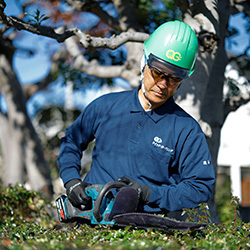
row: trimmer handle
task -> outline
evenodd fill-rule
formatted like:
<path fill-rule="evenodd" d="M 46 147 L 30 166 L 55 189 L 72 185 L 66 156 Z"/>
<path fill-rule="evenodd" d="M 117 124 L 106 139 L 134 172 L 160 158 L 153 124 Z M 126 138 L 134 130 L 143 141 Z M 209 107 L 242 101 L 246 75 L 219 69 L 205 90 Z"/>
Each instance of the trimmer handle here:
<path fill-rule="evenodd" d="M 103 217 L 103 216 L 100 212 L 101 207 L 102 203 L 102 202 L 104 198 L 107 193 L 108 192 L 113 188 L 119 188 L 129 186 L 123 182 L 116 181 L 112 181 L 105 184 L 101 189 L 95 202 L 95 204 L 93 210 L 93 214 L 96 219 L 98 222 L 102 221 Z"/>

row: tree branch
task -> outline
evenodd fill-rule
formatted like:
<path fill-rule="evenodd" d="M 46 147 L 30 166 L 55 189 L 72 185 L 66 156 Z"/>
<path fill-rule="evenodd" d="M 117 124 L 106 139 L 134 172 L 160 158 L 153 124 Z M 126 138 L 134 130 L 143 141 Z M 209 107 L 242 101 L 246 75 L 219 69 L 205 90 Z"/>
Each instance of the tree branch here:
<path fill-rule="evenodd" d="M 80 42 L 85 48 L 89 47 L 102 48 L 108 48 L 113 50 L 117 48 L 123 44 L 127 42 L 143 42 L 148 39 L 149 35 L 145 33 L 139 32 L 124 32 L 119 35 L 115 36 L 113 36 L 110 38 L 105 38 L 95 37 L 88 35 L 87 35 L 79 30 L 77 30 L 75 34 L 79 38 Z"/>
<path fill-rule="evenodd" d="M 81 12 L 83 11 L 87 11 L 92 13 L 99 17 L 102 21 L 114 29 L 120 32 L 122 32 L 123 31 L 120 24 L 117 20 L 118 19 L 114 18 L 107 13 L 107 12 L 102 9 L 98 2 L 94 1 L 84 1 L 84 2 L 77 0 L 65 0 L 68 4 L 72 6 L 75 10 Z"/>
<path fill-rule="evenodd" d="M 177 6 L 178 6 L 182 13 L 186 13 L 187 12 L 189 7 L 190 7 L 191 3 L 189 5 L 189 1 L 187 0 L 175 0 L 176 7 Z"/>
<path fill-rule="evenodd" d="M 56 29 L 54 29 L 50 27 L 34 24 L 27 23 L 15 17 L 10 17 L 6 15 L 5 16 L 4 10 L 7 4 L 3 1 L 5 0 L 0 0 L 0 21 L 1 21 L 8 26 L 13 27 L 19 30 L 25 30 L 31 32 L 35 34 L 41 35 L 55 39 L 59 42 L 63 42 L 69 37 L 73 35 L 74 35 L 74 29 L 72 30 L 66 30 L 63 34 L 57 33 Z"/>
<path fill-rule="evenodd" d="M 224 120 L 225 120 L 228 114 L 232 111 L 236 111 L 240 106 L 245 104 L 249 102 L 250 100 L 250 92 L 248 92 L 241 95 L 232 97 L 233 98 L 227 99 L 225 100 L 224 109 Z"/>
<path fill-rule="evenodd" d="M 123 31 L 131 30 L 134 31 L 140 31 L 140 32 L 144 31 L 144 27 L 138 22 L 138 15 L 139 17 L 140 13 L 136 12 L 135 1 L 119 0 L 112 0 L 113 3 L 116 10 L 117 10 L 120 23 L 121 26 Z"/>
<path fill-rule="evenodd" d="M 86 48 L 88 47 L 103 48 L 115 49 L 125 43 L 130 41 L 137 42 L 143 42 L 147 39 L 149 35 L 145 33 L 137 32 L 124 32 L 117 36 L 114 36 L 110 38 L 100 38 L 87 35 L 78 29 L 72 29 L 66 30 L 61 27 L 56 29 L 49 27 L 40 25 L 30 24 L 16 18 L 7 16 L 5 14 L 3 11 L 2 4 L 0 4 L 0 16 L 1 20 L 8 26 L 13 27 L 19 30 L 25 30 L 30 32 L 36 34 L 52 38 L 60 42 L 64 42 L 68 38 L 75 35 L 79 38 L 82 45 Z"/>
<path fill-rule="evenodd" d="M 73 36 L 75 33 L 75 29 L 67 30 L 63 33 L 62 34 L 58 33 L 57 29 L 54 29 L 50 27 L 40 25 L 30 24 L 20 20 L 14 17 L 10 17 L 6 16 L 0 9 L 0 16 L 3 22 L 7 25 L 15 28 L 19 30 L 25 30 L 35 34 L 44 36 L 52 38 L 56 40 L 60 43 L 65 41 L 68 37 Z"/>
<path fill-rule="evenodd" d="M 233 2 L 233 7 L 232 5 L 233 9 L 232 14 L 236 14 L 240 12 L 246 12 L 250 10 L 250 1 L 248 0 L 235 0 L 231 1 Z"/>
<path fill-rule="evenodd" d="M 97 60 L 87 61 L 80 51 L 76 41 L 73 37 L 71 37 L 65 41 L 66 48 L 73 60 L 73 67 L 76 69 L 86 73 L 89 75 L 93 75 L 102 78 L 110 78 L 121 77 L 125 79 L 130 82 L 131 86 L 136 87 L 134 86 L 138 86 L 140 78 L 139 76 L 134 77 L 136 75 L 133 70 L 135 70 L 138 68 L 134 66 L 136 65 L 130 65 L 134 63 L 132 62 L 126 62 L 126 63 L 122 65 L 110 66 L 104 66 L 99 64 Z"/>
<path fill-rule="evenodd" d="M 240 54 L 236 56 L 231 56 L 229 59 L 228 63 L 229 63 L 238 59 L 242 58 L 247 57 L 247 53 L 249 49 L 250 51 L 250 45 L 249 45 L 242 54 Z"/>

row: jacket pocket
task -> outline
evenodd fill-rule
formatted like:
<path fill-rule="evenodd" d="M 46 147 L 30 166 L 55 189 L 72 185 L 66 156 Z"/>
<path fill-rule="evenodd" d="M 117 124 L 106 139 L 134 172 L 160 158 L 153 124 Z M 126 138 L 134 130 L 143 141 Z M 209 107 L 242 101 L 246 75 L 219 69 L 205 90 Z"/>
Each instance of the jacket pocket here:
<path fill-rule="evenodd" d="M 158 148 L 149 148 L 146 152 L 145 157 L 145 161 L 142 166 L 139 167 L 139 171 L 140 175 L 145 177 L 153 182 L 157 182 L 164 183 L 168 184 L 169 183 L 168 178 L 169 180 L 169 165 L 171 164 L 173 156 L 168 152 Z"/>

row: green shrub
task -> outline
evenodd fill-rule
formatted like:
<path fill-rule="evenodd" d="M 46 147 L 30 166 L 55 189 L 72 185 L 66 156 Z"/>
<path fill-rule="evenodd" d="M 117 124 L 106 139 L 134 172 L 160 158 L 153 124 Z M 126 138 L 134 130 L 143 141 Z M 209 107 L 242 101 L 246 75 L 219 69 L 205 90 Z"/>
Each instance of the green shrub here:
<path fill-rule="evenodd" d="M 44 201 L 40 195 L 33 191 L 27 191 L 22 185 L 16 185 L 5 188 L 0 186 L 0 212 L 1 216 L 0 227 L 0 249 L 114 249 L 118 250 L 129 249 L 228 249 L 250 249 L 250 223 L 242 223 L 237 216 L 237 200 L 233 200 L 231 207 L 233 214 L 231 223 L 216 225 L 209 223 L 208 227 L 201 231 L 186 231 L 148 230 L 137 230 L 129 227 L 120 229 L 116 229 L 105 226 L 99 226 L 93 227 L 86 225 L 75 226 L 72 224 L 60 224 L 56 218 L 51 217 L 49 212 L 52 206 L 47 202 Z M 186 210 L 189 215 L 189 220 L 197 220 L 204 222 L 209 222 L 209 214 L 206 209 L 206 204 L 201 204 L 199 209 L 204 210 L 203 215 L 198 214 L 196 209 Z"/>
<path fill-rule="evenodd" d="M 24 220 L 30 222 L 47 222 L 52 218 L 49 214 L 50 204 L 43 199 L 41 195 L 34 191 L 29 191 L 19 184 L 13 186 L 9 186 L 5 188 L 0 185 L 0 211 L 1 217 L 0 226 L 7 221 L 10 223 L 13 222 L 16 224 Z"/>

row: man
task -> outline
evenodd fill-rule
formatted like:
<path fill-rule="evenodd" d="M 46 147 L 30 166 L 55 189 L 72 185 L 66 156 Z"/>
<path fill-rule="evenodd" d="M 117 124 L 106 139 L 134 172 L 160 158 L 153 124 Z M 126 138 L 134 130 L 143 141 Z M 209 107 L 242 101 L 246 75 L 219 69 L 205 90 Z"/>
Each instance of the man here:
<path fill-rule="evenodd" d="M 208 200 L 211 194 L 215 180 L 213 168 L 205 137 L 196 121 L 174 102 L 173 96 L 183 80 L 189 77 L 194 72 L 198 44 L 196 36 L 193 30 L 183 22 L 175 21 L 165 23 L 159 27 L 144 44 L 144 50 L 145 54 L 142 61 L 142 83 L 136 90 L 107 94 L 95 100 L 89 104 L 78 118 L 66 131 L 65 137 L 61 141 L 61 147 L 58 162 L 61 177 L 64 183 L 69 200 L 76 206 L 86 205 L 90 201 L 83 190 L 88 184 L 104 184 L 108 182 L 118 180 L 126 183 L 138 192 L 140 210 L 148 212 L 160 212 L 175 211 L 195 207 L 200 203 Z M 93 152 L 91 168 L 83 182 L 80 176 L 82 151 L 86 149 L 89 143 L 95 139 L 95 147 Z"/>

